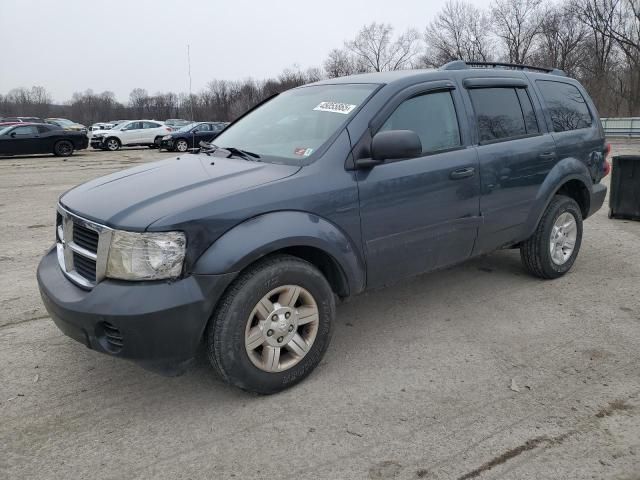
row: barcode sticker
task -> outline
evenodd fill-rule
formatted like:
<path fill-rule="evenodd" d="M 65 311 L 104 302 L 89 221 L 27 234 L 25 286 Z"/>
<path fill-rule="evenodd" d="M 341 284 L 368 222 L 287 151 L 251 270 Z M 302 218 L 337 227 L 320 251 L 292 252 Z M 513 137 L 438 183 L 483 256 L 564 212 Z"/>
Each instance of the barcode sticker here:
<path fill-rule="evenodd" d="M 357 106 L 357 105 L 335 102 L 326 101 L 321 103 L 313 109 L 316 111 L 322 111 L 327 112 L 338 113 L 347 115 L 351 113 Z"/>

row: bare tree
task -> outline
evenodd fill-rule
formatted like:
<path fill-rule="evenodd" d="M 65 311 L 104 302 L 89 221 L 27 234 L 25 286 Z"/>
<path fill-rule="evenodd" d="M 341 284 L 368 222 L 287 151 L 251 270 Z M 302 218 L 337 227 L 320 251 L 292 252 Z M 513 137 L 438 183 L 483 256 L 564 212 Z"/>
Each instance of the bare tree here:
<path fill-rule="evenodd" d="M 393 35 L 393 27 L 389 24 L 379 24 L 375 22 L 367 26 L 363 27 L 353 40 L 345 43 L 345 47 L 362 61 L 369 70 L 379 72 L 397 70 L 410 67 L 418 52 L 419 33 L 411 28 L 394 40 Z"/>
<path fill-rule="evenodd" d="M 585 45 L 588 34 L 586 27 L 565 5 L 559 4 L 548 9 L 540 26 L 539 43 L 539 48 L 532 56 L 536 64 L 558 68 L 573 76 L 577 74 L 585 59 L 586 50 Z"/>
<path fill-rule="evenodd" d="M 453 60 L 459 59 L 467 61 L 488 61 L 492 59 L 494 46 L 490 33 L 491 23 L 488 14 L 468 2 L 459 0 L 449 0 L 444 7 L 428 25 L 424 35 L 427 46 L 427 52 L 425 58 L 425 64 L 429 66 L 438 66 Z"/>
<path fill-rule="evenodd" d="M 533 52 L 536 40 L 539 34 L 544 17 L 542 0 L 495 0 L 491 9 L 494 31 L 503 44 L 507 61 L 512 63 L 525 64 Z"/>

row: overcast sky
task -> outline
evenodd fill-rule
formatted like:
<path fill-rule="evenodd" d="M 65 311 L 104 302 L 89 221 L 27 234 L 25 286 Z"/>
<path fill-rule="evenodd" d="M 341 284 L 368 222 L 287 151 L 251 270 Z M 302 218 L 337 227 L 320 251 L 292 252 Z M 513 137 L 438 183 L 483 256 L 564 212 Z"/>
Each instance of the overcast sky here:
<path fill-rule="evenodd" d="M 412 27 L 421 31 L 446 0 L 322 0 L 316 1 L 292 0 L 114 0 L 0 0 L 0 29 L 4 43 L 0 65 L 0 93 L 6 93 L 13 87 L 40 85 L 44 87 L 60 102 L 69 99 L 73 92 L 91 88 L 97 92 L 111 90 L 122 101 L 126 101 L 132 88 L 141 87 L 152 93 L 160 91 L 188 91 L 186 47 L 190 43 L 193 90 L 198 91 L 213 79 L 266 78 L 296 64 L 303 68 L 319 66 L 332 48 L 340 47 L 364 25 L 374 21 L 390 23 L 399 31 Z M 470 0 L 477 6 L 486 6 L 490 0 Z"/>

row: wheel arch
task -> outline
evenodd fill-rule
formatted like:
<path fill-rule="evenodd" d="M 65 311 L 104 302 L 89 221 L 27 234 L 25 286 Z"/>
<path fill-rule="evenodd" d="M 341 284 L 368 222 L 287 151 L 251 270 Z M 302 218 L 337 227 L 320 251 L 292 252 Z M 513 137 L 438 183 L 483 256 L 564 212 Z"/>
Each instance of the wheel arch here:
<path fill-rule="evenodd" d="M 261 215 L 248 220 L 229 230 L 214 242 L 199 258 L 192 269 L 194 274 L 221 274 L 233 272 L 240 272 L 264 257 L 275 254 L 284 253 L 303 259 L 313 264 L 324 274 L 335 293 L 341 297 L 345 297 L 358 293 L 365 288 L 365 269 L 363 259 L 348 236 L 334 224 L 323 218 L 310 213 L 298 211 L 280 211 Z"/>
<path fill-rule="evenodd" d="M 554 166 L 548 174 L 540 187 L 527 221 L 526 238 L 533 234 L 546 209 L 556 195 L 561 194 L 572 198 L 578 203 L 584 220 L 589 216 L 592 186 L 592 181 L 588 170 L 583 162 L 571 157 L 563 159 Z"/>

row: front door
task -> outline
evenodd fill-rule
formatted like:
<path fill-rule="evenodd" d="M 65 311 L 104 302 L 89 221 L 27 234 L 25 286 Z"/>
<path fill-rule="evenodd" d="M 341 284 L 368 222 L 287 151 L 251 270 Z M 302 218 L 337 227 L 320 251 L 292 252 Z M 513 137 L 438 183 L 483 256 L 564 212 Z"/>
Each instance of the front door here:
<path fill-rule="evenodd" d="M 403 100 L 378 130 L 414 130 L 421 139 L 423 155 L 416 158 L 386 162 L 369 170 L 359 170 L 357 174 L 360 200 L 361 224 L 367 260 L 367 285 L 371 287 L 380 286 L 402 277 L 416 274 L 459 262 L 469 257 L 473 249 L 479 223 L 479 179 L 477 153 L 473 148 L 465 148 L 461 138 L 458 118 L 456 111 L 455 93 L 452 88 L 444 90 L 422 92 Z"/>

